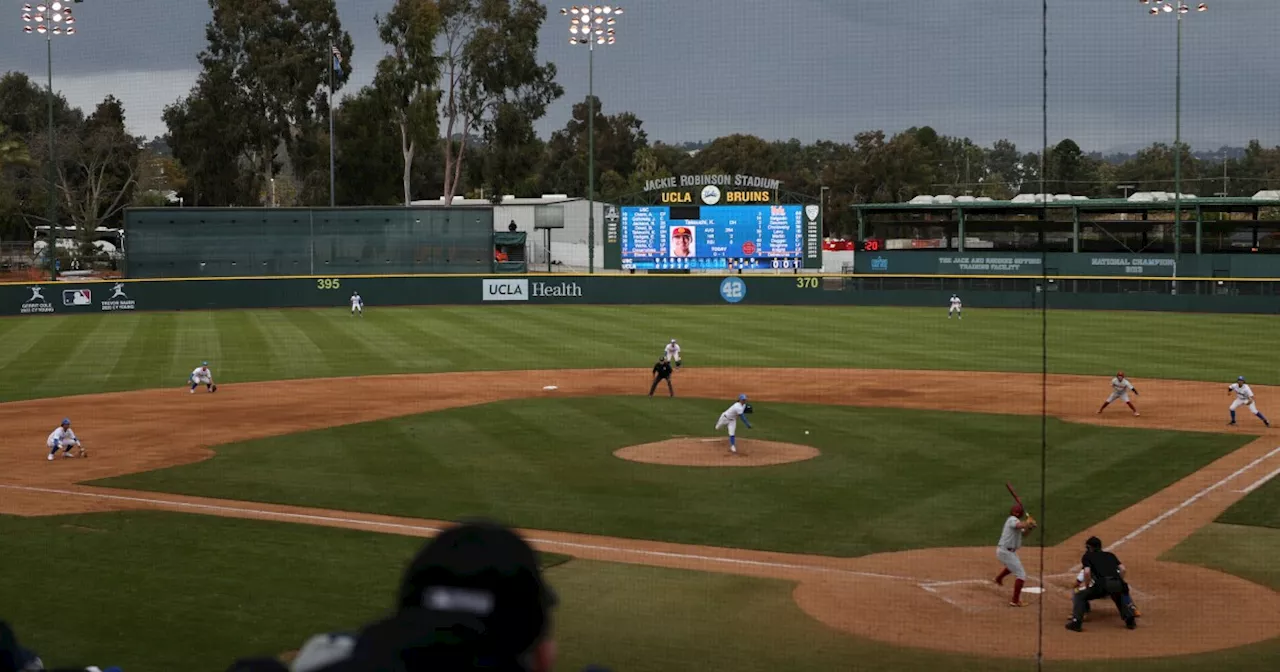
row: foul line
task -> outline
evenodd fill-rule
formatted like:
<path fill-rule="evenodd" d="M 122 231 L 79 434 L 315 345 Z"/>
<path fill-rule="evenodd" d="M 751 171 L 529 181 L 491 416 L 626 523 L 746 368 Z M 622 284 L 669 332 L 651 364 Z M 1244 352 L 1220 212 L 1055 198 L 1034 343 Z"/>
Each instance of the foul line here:
<path fill-rule="evenodd" d="M 28 486 L 0 485 L 0 489 L 4 489 L 60 495 L 68 495 L 99 499 L 146 504 L 162 507 L 189 509 L 199 511 L 249 514 L 266 519 L 283 519 L 335 524 L 347 524 L 405 531 L 439 533 L 442 529 L 424 525 L 412 525 L 341 517 L 271 511 L 251 508 L 197 503 Z M 823 574 L 913 582 L 921 582 L 927 580 L 912 577 L 776 562 L 740 559 L 685 553 L 622 548 L 618 547 L 547 539 L 530 536 L 525 538 L 531 544 L 549 547 L 618 553 L 649 557 L 655 557 L 774 569 L 791 570 Z"/>
<path fill-rule="evenodd" d="M 1248 494 L 1265 484 L 1277 475 L 1280 475 L 1280 468 L 1278 468 L 1244 489 L 1236 492 L 1244 494 Z"/>

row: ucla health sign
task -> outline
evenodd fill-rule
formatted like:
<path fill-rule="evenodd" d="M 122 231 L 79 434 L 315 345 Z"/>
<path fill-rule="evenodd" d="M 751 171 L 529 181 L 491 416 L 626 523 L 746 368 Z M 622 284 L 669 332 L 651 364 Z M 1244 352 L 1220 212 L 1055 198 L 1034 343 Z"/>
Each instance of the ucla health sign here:
<path fill-rule="evenodd" d="M 583 287 L 576 281 L 561 281 L 551 282 L 518 278 L 508 279 L 484 279 L 482 285 L 482 301 L 527 301 L 541 299 L 584 299 Z"/>

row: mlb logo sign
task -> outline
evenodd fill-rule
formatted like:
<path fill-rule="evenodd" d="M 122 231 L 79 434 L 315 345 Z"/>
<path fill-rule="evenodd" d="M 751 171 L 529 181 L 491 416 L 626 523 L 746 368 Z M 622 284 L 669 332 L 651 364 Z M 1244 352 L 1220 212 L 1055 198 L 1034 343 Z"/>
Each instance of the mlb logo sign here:
<path fill-rule="evenodd" d="M 86 289 L 63 290 L 63 302 L 65 306 L 87 306 L 92 304 L 92 295 L 91 290 Z"/>

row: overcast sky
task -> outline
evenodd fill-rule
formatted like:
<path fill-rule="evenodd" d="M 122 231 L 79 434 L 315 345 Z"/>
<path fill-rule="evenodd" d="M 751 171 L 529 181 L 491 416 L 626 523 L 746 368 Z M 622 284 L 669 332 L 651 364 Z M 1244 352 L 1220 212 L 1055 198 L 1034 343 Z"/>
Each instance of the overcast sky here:
<path fill-rule="evenodd" d="M 849 141 L 859 131 L 926 125 L 985 144 L 1007 137 L 1026 150 L 1040 145 L 1040 3 L 1027 0 L 708 0 L 646 0 L 629 7 L 618 23 L 618 43 L 595 53 L 595 90 L 608 112 L 631 110 L 643 120 L 650 139 L 676 143 L 740 132 L 776 139 Z M 1153 18 L 1134 0 L 1050 0 L 1050 141 L 1071 137 L 1087 150 L 1130 149 L 1173 138 L 1176 24 L 1172 15 Z M 77 6 L 79 35 L 54 41 L 54 86 L 74 104 L 89 109 L 109 92 L 124 101 L 132 132 L 153 137 L 164 132 L 160 111 L 191 88 L 210 10 L 205 0 L 86 0 Z M 1183 138 L 1201 151 L 1258 138 L 1272 146 L 1280 143 L 1280 0 L 1216 0 L 1207 12 L 1187 14 L 1183 27 Z M 566 124 L 570 104 L 587 94 L 587 50 L 567 43 L 567 24 L 553 4 L 542 32 L 542 56 L 557 64 L 566 93 L 538 127 L 544 136 Z M 337 0 L 341 20 L 355 41 L 353 91 L 369 81 L 382 51 L 372 20 L 395 0 Z M 21 0 L 1 0 L 4 39 L 0 39 L 0 71 L 19 70 L 45 80 L 44 44 L 19 32 Z"/>

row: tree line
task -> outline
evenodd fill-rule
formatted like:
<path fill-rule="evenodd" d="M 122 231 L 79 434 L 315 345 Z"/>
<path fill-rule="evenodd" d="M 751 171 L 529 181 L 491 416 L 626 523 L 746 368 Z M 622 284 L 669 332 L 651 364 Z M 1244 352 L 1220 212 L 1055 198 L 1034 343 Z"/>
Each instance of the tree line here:
<path fill-rule="evenodd" d="M 354 44 L 338 18 L 334 0 L 289 0 L 255 3 L 209 0 L 213 13 L 198 60 L 202 70 L 189 94 L 164 109 L 165 136 L 148 141 L 126 134 L 123 105 L 110 96 L 88 115 L 57 98 L 54 119 L 58 141 L 55 181 L 60 220 L 87 227 L 118 223 L 127 205 L 162 205 L 171 191 L 187 206 L 327 205 L 330 95 L 346 86 Z M 375 17 L 382 52 L 372 83 L 334 102 L 335 203 L 346 206 L 393 205 L 420 199 L 559 193 L 586 195 L 588 101 L 574 104 L 564 126 L 543 140 L 533 130 L 552 102 L 563 96 L 554 64 L 537 60 L 538 32 L 548 13 L 537 0 L 398 0 L 387 14 Z M 752 135 L 732 134 L 690 148 L 650 140 L 641 119 L 629 111 L 611 111 L 595 99 L 595 167 L 598 198 L 610 201 L 641 190 L 646 180 L 688 173 L 741 173 L 779 179 L 788 191 L 817 195 L 826 187 L 828 229 L 835 233 L 854 229 L 849 207 L 855 203 L 904 201 L 921 194 L 973 195 L 999 199 L 1040 191 L 1041 156 L 1004 139 L 985 146 L 924 127 L 896 132 L 864 131 L 845 141 L 769 141 Z M 0 79 L 0 237 L 13 238 L 46 220 L 47 162 L 45 92 L 25 75 L 10 72 Z M 1045 191 L 1098 198 L 1121 197 L 1132 191 L 1173 191 L 1174 146 L 1158 142 L 1126 158 L 1089 154 L 1068 138 L 1049 148 L 1044 160 Z M 1254 141 L 1238 151 L 1198 154 L 1181 145 L 1184 193 L 1247 196 L 1260 190 L 1280 188 L 1280 149 Z"/>

